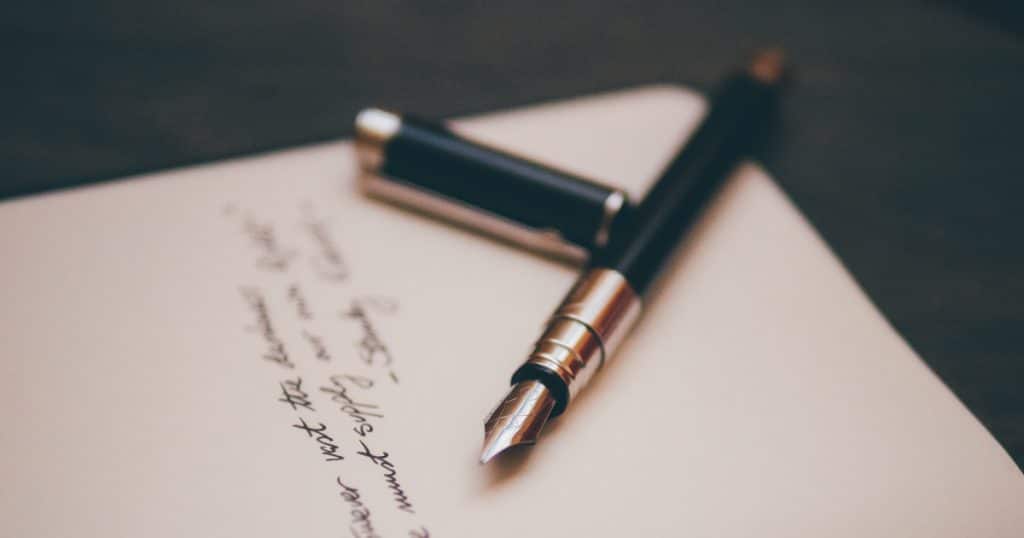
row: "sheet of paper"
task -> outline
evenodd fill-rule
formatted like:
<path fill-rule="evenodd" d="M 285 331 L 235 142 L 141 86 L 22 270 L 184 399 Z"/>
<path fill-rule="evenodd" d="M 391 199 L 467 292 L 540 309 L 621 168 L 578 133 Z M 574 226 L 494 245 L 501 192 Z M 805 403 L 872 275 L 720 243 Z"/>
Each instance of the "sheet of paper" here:
<path fill-rule="evenodd" d="M 749 164 L 734 177 L 671 267 L 639 326 L 615 360 L 532 452 L 488 467 L 477 464 L 484 417 L 507 388 L 509 376 L 573 278 L 574 270 L 431 220 L 364 199 L 353 191 L 355 168 L 350 143 L 339 142 L 187 169 L 0 204 L 0 242 L 3 246 L 0 383 L 0 535 L 13 537 L 546 536 L 1020 536 L 1024 529 L 1024 478 L 1001 448 L 883 319 L 796 209 L 763 171 Z M 670 87 L 651 87 L 518 110 L 463 122 L 459 127 L 487 140 L 641 193 L 702 114 L 704 103 L 696 94 Z"/>

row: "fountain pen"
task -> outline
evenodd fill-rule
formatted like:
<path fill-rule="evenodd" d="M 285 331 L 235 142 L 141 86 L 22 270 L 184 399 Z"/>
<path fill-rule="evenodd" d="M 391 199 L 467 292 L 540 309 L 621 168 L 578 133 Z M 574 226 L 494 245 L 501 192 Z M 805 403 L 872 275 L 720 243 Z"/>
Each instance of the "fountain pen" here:
<path fill-rule="evenodd" d="M 742 157 L 746 156 L 763 133 L 763 127 L 773 114 L 784 73 L 783 56 L 776 50 L 758 53 L 745 70 L 725 80 L 712 96 L 710 110 L 687 144 L 677 154 L 643 200 L 606 246 L 594 252 L 584 271 L 549 320 L 526 361 L 513 373 L 511 390 L 486 421 L 481 463 L 486 463 L 510 447 L 535 443 L 546 423 L 564 411 L 610 357 L 640 316 L 643 301 L 665 264 L 706 205 Z"/>

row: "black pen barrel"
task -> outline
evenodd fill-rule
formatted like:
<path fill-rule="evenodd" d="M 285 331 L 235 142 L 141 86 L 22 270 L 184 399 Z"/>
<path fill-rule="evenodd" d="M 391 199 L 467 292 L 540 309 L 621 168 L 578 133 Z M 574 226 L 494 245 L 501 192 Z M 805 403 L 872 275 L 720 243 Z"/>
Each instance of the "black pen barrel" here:
<path fill-rule="evenodd" d="M 729 79 L 714 97 L 708 115 L 689 142 L 668 167 L 637 209 L 614 224 L 608 246 L 595 252 L 589 265 L 549 319 L 526 361 L 512 375 L 512 389 L 485 422 L 485 442 L 480 460 L 485 463 L 512 446 L 535 443 L 548 420 L 564 412 L 579 393 L 611 358 L 641 314 L 644 296 L 681 238 L 738 160 L 748 152 L 761 126 L 773 109 L 777 84 L 781 81 L 783 70 L 781 53 L 770 51 L 757 56 L 745 75 Z"/>
<path fill-rule="evenodd" d="M 726 81 L 713 96 L 708 115 L 680 153 L 668 166 L 633 214 L 633 218 L 624 224 L 625 230 L 614 233 L 608 246 L 595 254 L 590 265 L 612 269 L 623 275 L 638 295 L 644 295 L 658 276 L 665 262 L 669 258 L 682 237 L 698 218 L 702 210 L 742 157 L 748 154 L 776 103 L 780 76 L 760 76 L 753 68 L 750 73 L 739 75 Z"/>

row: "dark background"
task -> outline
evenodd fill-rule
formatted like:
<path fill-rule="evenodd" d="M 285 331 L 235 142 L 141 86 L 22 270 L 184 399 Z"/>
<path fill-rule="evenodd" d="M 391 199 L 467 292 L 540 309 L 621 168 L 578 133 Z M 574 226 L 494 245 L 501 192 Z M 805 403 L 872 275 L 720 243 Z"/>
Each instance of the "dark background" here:
<path fill-rule="evenodd" d="M 712 1 L 602 2 L 505 2 L 486 8 L 467 3 L 342 2 L 208 1 L 146 2 L 128 0 L 4 6 L 0 24 L 3 83 L 0 89 L 0 197 L 349 135 L 355 111 L 374 103 L 436 117 L 467 114 L 651 82 L 679 82 L 705 90 L 749 51 L 769 43 L 785 47 L 798 67 L 797 83 L 785 100 L 781 133 L 760 157 L 899 331 L 1005 446 L 1019 464 L 1024 463 L 1024 251 L 1022 247 L 1024 49 L 1019 33 L 1024 20 L 1013 2 L 839 4 Z"/>

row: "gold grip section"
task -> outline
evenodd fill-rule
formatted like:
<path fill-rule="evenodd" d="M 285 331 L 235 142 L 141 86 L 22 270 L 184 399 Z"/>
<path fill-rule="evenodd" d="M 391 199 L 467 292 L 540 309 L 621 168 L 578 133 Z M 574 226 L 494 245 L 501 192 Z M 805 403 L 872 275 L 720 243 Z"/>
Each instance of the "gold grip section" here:
<path fill-rule="evenodd" d="M 574 398 L 616 349 L 638 318 L 641 310 L 641 300 L 621 274 L 611 269 L 597 268 L 589 271 L 580 278 L 555 312 L 535 346 L 526 364 L 553 373 L 566 385 L 569 399 Z"/>

